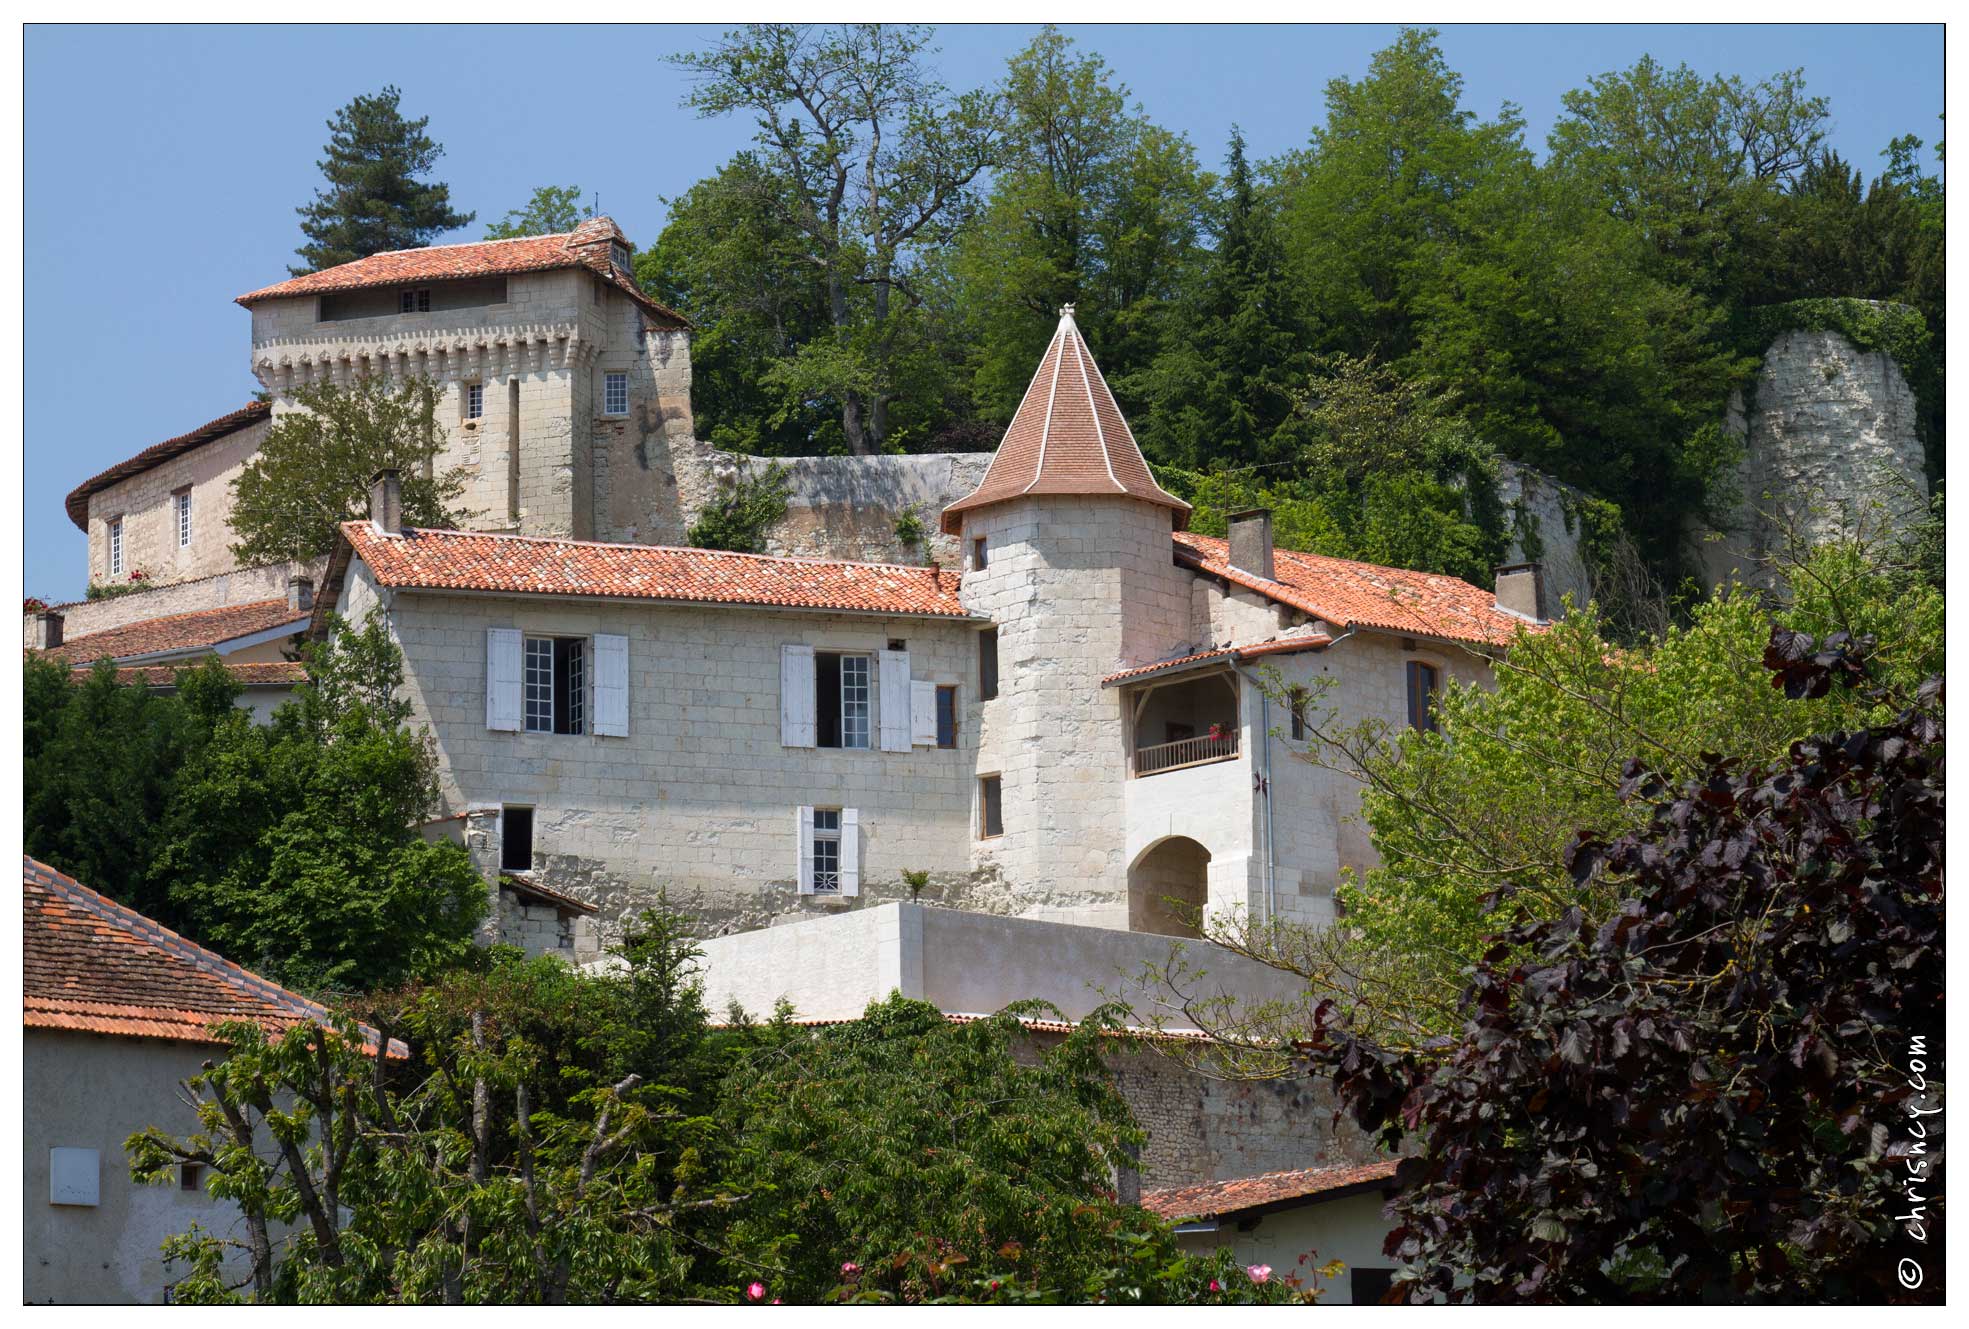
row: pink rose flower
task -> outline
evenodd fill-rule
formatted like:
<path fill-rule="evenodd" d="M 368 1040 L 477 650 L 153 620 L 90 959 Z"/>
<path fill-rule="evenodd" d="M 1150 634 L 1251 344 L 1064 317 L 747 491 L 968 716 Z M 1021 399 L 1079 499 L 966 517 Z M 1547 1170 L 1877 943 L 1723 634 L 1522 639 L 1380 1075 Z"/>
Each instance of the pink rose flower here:
<path fill-rule="evenodd" d="M 1221 1292 L 1222 1288 L 1218 1280 L 1212 1278 L 1208 1285 L 1208 1291 L 1214 1293 Z"/>
<path fill-rule="evenodd" d="M 1247 1267 L 1247 1272 L 1254 1283 L 1262 1284 L 1268 1281 L 1272 1272 L 1272 1267 L 1265 1264 L 1258 1264 Z"/>
<path fill-rule="evenodd" d="M 764 1284 L 756 1281 L 746 1287 L 745 1294 L 748 1299 L 755 1302 L 762 1300 L 767 1292 Z"/>

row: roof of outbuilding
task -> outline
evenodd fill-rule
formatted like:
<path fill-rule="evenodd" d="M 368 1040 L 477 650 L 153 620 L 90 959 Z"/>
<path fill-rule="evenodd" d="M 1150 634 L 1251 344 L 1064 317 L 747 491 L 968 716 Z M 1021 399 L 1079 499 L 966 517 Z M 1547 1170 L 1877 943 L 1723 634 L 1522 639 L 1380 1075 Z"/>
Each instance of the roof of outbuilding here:
<path fill-rule="evenodd" d="M 1270 655 L 1324 648 L 1332 644 L 1332 638 L 1324 633 L 1316 632 L 1258 642 L 1232 644 L 1162 660 L 1109 674 L 1101 680 L 1103 686 L 1139 681 L 1158 675 L 1181 672 L 1219 662 L 1234 663 Z"/>
<path fill-rule="evenodd" d="M 142 620 L 71 639 L 44 653 L 50 658 L 86 665 L 104 657 L 120 660 L 172 651 L 196 651 L 286 625 L 298 633 L 307 624 L 309 613 L 291 609 L 284 597 Z"/>
<path fill-rule="evenodd" d="M 480 278 L 577 267 L 586 268 L 609 281 L 660 319 L 680 327 L 690 327 L 687 317 L 647 296 L 611 259 L 609 248 L 615 242 L 629 248 L 627 238 L 610 218 L 593 216 L 568 233 L 388 251 L 270 285 L 236 297 L 236 303 L 248 306 L 267 300 L 419 282 Z"/>
<path fill-rule="evenodd" d="M 270 418 L 271 406 L 267 402 L 255 401 L 176 437 L 158 443 L 90 478 L 70 492 L 65 501 L 65 508 L 73 523 L 86 533 L 88 526 L 88 501 L 94 494 L 194 449 Z"/>
<path fill-rule="evenodd" d="M 1366 1189 L 1393 1179 L 1399 1160 L 1388 1160 L 1367 1165 L 1293 1170 L 1143 1192 L 1140 1206 L 1169 1221 L 1215 1218 L 1288 1202 L 1338 1197 L 1339 1193 Z"/>
<path fill-rule="evenodd" d="M 398 589 L 588 596 L 684 603 L 713 603 L 863 613 L 961 618 L 968 616 L 958 597 L 959 576 L 936 568 L 764 556 L 691 548 L 619 544 L 409 528 L 400 537 L 381 534 L 367 519 L 342 524 L 345 546 L 365 562 L 382 585 Z"/>
<path fill-rule="evenodd" d="M 228 663 L 220 661 L 227 673 L 244 687 L 292 687 L 306 681 L 306 666 L 300 662 L 270 662 Z M 178 670 L 204 661 L 192 661 L 182 665 L 176 664 L 125 667 L 117 669 L 117 682 L 127 685 L 139 684 L 154 688 L 174 686 Z M 79 671 L 93 668 L 93 662 L 79 662 L 73 667 Z"/>
<path fill-rule="evenodd" d="M 1190 568 L 1218 577 L 1344 629 L 1363 628 L 1487 646 L 1507 646 L 1521 629 L 1533 627 L 1527 620 L 1497 607 L 1494 593 L 1448 575 L 1412 571 L 1288 550 L 1274 550 L 1274 580 L 1262 579 L 1229 563 L 1227 540 L 1187 532 L 1174 534 L 1177 560 Z"/>
<path fill-rule="evenodd" d="M 1062 310 L 1060 322 L 1021 403 L 976 491 L 944 509 L 943 530 L 956 534 L 964 512 L 1027 495 L 1127 495 L 1172 509 L 1177 525 L 1186 524 L 1191 505 L 1163 490 L 1156 482 L 1067 306 Z"/>
<path fill-rule="evenodd" d="M 248 971 L 31 857 L 24 856 L 23 994 L 25 1027 L 222 1045 L 210 1026 L 228 1020 L 252 1020 L 273 1031 L 328 1019 L 324 1007 Z M 405 1045 L 392 1040 L 391 1055 L 407 1055 Z"/>

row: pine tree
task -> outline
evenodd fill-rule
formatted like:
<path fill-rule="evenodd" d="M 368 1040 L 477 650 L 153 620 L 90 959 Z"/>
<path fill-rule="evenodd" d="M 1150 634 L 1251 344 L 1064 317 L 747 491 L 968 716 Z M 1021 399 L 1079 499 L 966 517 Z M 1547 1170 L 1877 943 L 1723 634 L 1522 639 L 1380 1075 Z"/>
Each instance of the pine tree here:
<path fill-rule="evenodd" d="M 324 149 L 327 158 L 316 163 L 330 185 L 298 211 L 309 243 L 296 250 L 307 266 L 289 268 L 297 276 L 379 253 L 428 245 L 437 234 L 469 224 L 476 214 L 453 212 L 447 184 L 417 179 L 429 172 L 444 149 L 424 132 L 430 118 L 405 120 L 399 111 L 400 91 L 389 85 L 378 94 L 356 97 L 329 122 L 331 137 Z"/>
<path fill-rule="evenodd" d="M 1281 460 L 1291 453 L 1295 395 L 1304 383 L 1307 358 L 1301 319 L 1286 282 L 1283 255 L 1269 211 L 1258 197 L 1241 132 L 1234 129 L 1214 248 L 1178 321 L 1175 338 L 1149 371 L 1127 386 L 1128 395 L 1145 397 L 1152 403 L 1142 441 L 1156 460 L 1201 468 L 1257 465 Z"/>

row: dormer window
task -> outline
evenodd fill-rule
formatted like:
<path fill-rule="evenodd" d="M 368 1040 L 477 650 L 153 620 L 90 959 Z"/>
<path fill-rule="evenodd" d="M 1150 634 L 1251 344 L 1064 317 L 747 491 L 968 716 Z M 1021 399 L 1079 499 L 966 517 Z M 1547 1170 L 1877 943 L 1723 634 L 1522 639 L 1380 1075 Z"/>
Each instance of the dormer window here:
<path fill-rule="evenodd" d="M 400 313 L 422 312 L 429 312 L 431 305 L 431 293 L 429 288 L 412 289 L 400 292 Z"/>

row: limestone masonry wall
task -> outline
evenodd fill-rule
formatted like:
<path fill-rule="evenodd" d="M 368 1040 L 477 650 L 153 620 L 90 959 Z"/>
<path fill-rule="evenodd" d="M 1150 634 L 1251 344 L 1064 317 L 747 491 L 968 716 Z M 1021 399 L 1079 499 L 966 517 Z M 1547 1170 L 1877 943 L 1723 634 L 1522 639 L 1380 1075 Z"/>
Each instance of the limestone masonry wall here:
<path fill-rule="evenodd" d="M 297 571 L 318 581 L 322 568 L 317 564 L 284 562 L 229 571 L 194 580 L 96 601 L 78 601 L 56 607 L 64 618 L 63 633 L 67 640 L 140 621 L 232 605 L 286 597 L 289 577 Z"/>
<path fill-rule="evenodd" d="M 88 512 L 88 576 L 91 583 L 126 582 L 133 571 L 142 570 L 150 583 L 162 585 L 228 572 L 237 566 L 231 551 L 232 482 L 265 440 L 269 426 L 264 420 L 201 446 L 90 496 Z M 174 496 L 187 488 L 191 497 L 191 539 L 181 547 Z M 110 572 L 109 525 L 119 518 L 122 522 L 123 562 L 120 577 Z"/>

